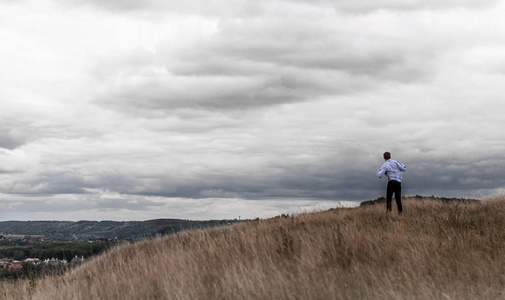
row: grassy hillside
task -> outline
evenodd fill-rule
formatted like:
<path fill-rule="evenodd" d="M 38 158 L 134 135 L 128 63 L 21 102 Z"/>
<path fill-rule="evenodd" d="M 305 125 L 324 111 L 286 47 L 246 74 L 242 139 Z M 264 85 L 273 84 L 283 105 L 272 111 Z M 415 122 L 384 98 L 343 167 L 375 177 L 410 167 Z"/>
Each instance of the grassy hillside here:
<path fill-rule="evenodd" d="M 82 265 L 66 275 L 1 287 L 0 299 L 157 299 L 477 299 L 505 299 L 505 197 L 478 202 L 445 202 L 427 199 L 404 199 L 404 215 L 386 214 L 384 205 L 368 205 L 356 208 L 342 208 L 290 217 L 264 220 L 238 224 L 232 226 L 184 232 L 156 239 L 120 246 Z"/>

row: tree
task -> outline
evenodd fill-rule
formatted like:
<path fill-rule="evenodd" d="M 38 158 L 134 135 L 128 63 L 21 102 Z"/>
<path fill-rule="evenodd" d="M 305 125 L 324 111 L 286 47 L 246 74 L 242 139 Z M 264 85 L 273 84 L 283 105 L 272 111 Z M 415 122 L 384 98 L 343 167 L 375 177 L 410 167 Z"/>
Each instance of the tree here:
<path fill-rule="evenodd" d="M 16 260 L 23 260 L 27 257 L 25 257 L 25 253 L 22 251 L 18 250 L 14 252 L 13 259 Z"/>
<path fill-rule="evenodd" d="M 39 257 L 40 255 L 41 250 L 40 252 L 40 250 L 36 248 L 32 248 L 30 252 L 30 257 L 33 258 L 41 258 Z"/>

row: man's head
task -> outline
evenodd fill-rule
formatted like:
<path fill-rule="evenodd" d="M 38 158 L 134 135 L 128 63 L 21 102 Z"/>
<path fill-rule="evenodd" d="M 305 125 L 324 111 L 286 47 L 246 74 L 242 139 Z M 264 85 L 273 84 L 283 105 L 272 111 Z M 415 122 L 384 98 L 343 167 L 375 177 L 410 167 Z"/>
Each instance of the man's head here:
<path fill-rule="evenodd" d="M 384 160 L 388 160 L 391 159 L 391 153 L 389 152 L 385 152 L 383 155 Z"/>

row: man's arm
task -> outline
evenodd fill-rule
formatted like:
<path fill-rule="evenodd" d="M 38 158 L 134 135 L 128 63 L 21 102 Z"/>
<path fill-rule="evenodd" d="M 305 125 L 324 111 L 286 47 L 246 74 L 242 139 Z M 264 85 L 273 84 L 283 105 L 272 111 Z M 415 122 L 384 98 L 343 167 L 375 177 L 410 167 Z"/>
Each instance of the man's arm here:
<path fill-rule="evenodd" d="M 377 175 L 379 178 L 383 178 L 382 177 L 385 173 L 386 172 L 386 168 L 384 165 L 378 170 Z"/>
<path fill-rule="evenodd" d="M 406 165 L 403 164 L 397 161 L 396 162 L 398 167 L 402 172 L 406 171 Z"/>

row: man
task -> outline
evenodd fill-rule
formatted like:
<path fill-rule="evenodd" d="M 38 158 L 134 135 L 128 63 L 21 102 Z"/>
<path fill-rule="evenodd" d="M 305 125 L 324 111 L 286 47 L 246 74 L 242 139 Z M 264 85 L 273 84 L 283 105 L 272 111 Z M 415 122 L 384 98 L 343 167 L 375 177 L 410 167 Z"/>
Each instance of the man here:
<path fill-rule="evenodd" d="M 406 171 L 406 166 L 395 160 L 391 159 L 391 153 L 386 151 L 383 155 L 385 162 L 382 166 L 377 173 L 378 177 L 382 178 L 383 174 L 387 176 L 388 180 L 386 195 L 386 204 L 387 212 L 392 212 L 392 197 L 395 193 L 395 198 L 399 215 L 403 212 L 401 200 L 401 190 L 402 172 Z"/>

